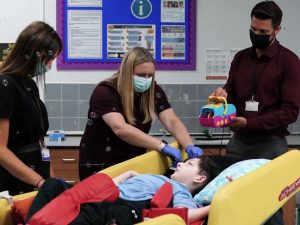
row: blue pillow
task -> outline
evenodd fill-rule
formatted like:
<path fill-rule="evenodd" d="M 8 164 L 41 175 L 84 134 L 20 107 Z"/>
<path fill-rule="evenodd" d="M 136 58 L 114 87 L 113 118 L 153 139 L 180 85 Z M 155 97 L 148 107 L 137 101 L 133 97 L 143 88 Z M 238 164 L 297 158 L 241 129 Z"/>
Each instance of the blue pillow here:
<path fill-rule="evenodd" d="M 234 181 L 235 180 L 242 176 L 259 167 L 265 164 L 271 160 L 265 159 L 249 159 L 251 160 L 247 160 L 241 161 L 232 165 L 224 170 L 216 177 L 202 189 L 199 193 L 194 196 L 195 201 L 199 204 L 202 205 L 206 205 L 211 203 L 213 197 L 217 190 L 218 190 L 223 186 L 229 183 L 228 178 L 227 180 L 226 176 L 232 177 Z"/>

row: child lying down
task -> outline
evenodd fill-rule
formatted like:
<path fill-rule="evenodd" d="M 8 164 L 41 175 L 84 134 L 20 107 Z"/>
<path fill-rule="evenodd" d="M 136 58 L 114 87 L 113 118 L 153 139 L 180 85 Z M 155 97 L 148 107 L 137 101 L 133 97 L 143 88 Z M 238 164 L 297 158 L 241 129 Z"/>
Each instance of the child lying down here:
<path fill-rule="evenodd" d="M 149 208 L 150 201 L 159 188 L 166 182 L 171 182 L 173 189 L 173 198 L 172 207 L 184 207 L 188 208 L 188 217 L 191 222 L 197 220 L 204 218 L 208 215 L 209 206 L 197 205 L 192 195 L 196 193 L 220 172 L 219 166 L 207 156 L 202 156 L 199 158 L 188 159 L 187 161 L 178 163 L 175 172 L 172 174 L 170 179 L 162 175 L 144 174 L 139 174 L 133 171 L 128 171 L 112 179 L 113 183 L 118 186 L 119 196 L 115 201 L 94 201 L 79 205 L 80 209 L 77 215 L 69 223 L 75 225 L 95 224 L 100 225 L 112 224 L 125 225 L 134 224 L 142 221 L 142 213 L 143 209 Z M 48 207 L 42 208 L 55 197 L 60 198 L 58 202 L 68 202 L 76 200 L 78 194 L 78 190 L 73 194 L 66 196 L 59 195 L 67 189 L 67 184 L 56 179 L 50 178 L 43 185 L 39 191 L 31 207 L 27 216 L 28 224 L 33 225 L 37 224 L 35 216 Z M 59 207 L 65 206 L 56 205 L 58 212 L 53 213 L 59 213 Z M 66 191 L 70 191 L 78 186 L 74 186 Z M 56 223 L 59 224 L 61 218 L 58 217 Z M 83 189 L 79 191 L 84 193 L 88 189 Z M 55 204 L 55 200 L 48 205 Z"/>

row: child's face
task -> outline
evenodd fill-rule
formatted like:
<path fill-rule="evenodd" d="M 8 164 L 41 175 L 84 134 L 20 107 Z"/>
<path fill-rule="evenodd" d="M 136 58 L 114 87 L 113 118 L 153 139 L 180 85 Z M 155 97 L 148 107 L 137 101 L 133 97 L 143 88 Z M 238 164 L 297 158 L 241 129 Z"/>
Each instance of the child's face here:
<path fill-rule="evenodd" d="M 183 183 L 187 185 L 191 184 L 196 179 L 200 176 L 199 173 L 200 173 L 199 168 L 200 159 L 198 158 L 194 158 L 192 159 L 188 159 L 187 161 L 183 162 L 179 162 L 177 165 L 175 172 L 171 175 L 171 179 L 172 179 L 178 182 Z"/>

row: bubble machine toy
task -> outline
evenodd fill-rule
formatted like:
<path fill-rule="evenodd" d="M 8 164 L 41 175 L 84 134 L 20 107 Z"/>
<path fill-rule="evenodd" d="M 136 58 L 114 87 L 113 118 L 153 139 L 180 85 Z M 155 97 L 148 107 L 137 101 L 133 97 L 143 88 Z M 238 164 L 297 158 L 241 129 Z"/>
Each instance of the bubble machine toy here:
<path fill-rule="evenodd" d="M 199 120 L 200 124 L 204 127 L 211 127 L 216 128 L 225 126 L 230 124 L 231 120 L 231 117 L 236 116 L 236 109 L 234 105 L 232 104 L 227 104 L 227 102 L 226 98 L 217 96 L 209 96 L 208 100 L 208 104 L 203 106 L 200 110 Z"/>

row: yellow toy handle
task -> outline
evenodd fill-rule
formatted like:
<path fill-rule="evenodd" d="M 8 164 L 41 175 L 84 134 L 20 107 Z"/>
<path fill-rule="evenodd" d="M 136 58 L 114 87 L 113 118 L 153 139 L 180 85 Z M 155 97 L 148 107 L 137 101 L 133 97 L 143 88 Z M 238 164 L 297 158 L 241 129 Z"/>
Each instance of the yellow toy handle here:
<path fill-rule="evenodd" d="M 222 96 L 209 96 L 208 100 L 208 104 L 211 104 L 211 102 L 219 103 L 223 103 L 225 104 L 224 115 L 226 115 L 227 114 L 228 106 L 226 98 Z"/>

